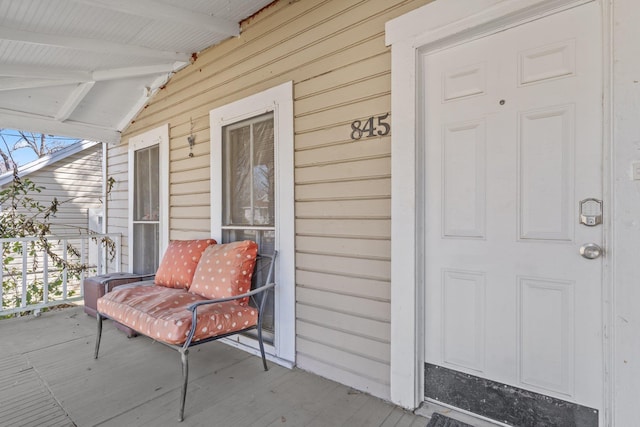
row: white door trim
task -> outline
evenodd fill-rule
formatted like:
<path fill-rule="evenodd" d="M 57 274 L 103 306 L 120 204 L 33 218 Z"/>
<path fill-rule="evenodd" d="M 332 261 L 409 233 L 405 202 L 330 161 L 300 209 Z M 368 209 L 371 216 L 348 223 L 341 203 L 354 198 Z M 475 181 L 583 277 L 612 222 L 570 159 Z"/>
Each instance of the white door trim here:
<path fill-rule="evenodd" d="M 274 112 L 276 183 L 276 247 L 278 253 L 276 277 L 275 318 L 276 324 L 274 361 L 289 367 L 295 365 L 295 247 L 294 174 L 293 83 L 290 81 L 264 91 L 228 104 L 210 111 L 211 167 L 211 237 L 221 242 L 222 232 L 222 187 L 221 183 L 222 177 L 222 131 L 224 126 L 271 111 Z"/>
<path fill-rule="evenodd" d="M 391 107 L 393 118 L 392 149 L 392 199 L 391 334 L 391 401 L 406 408 L 416 408 L 423 400 L 424 341 L 422 304 L 424 288 L 422 257 L 424 226 L 421 222 L 424 201 L 421 192 L 422 173 L 424 169 L 419 132 L 419 89 L 416 77 L 419 73 L 417 58 L 419 54 L 458 44 L 547 15 L 593 1 L 601 2 L 604 52 L 602 57 L 607 59 L 603 72 L 604 104 L 603 108 L 604 198 L 606 220 L 604 225 L 605 247 L 611 247 L 611 155 L 611 86 L 610 3 L 598 0 L 521 0 L 516 2 L 508 0 L 449 0 L 433 2 L 386 23 L 386 43 L 392 47 L 392 93 Z M 611 328 L 612 259 L 605 257 L 603 264 L 603 325 L 605 332 Z M 605 373 L 604 405 L 606 425 L 610 425 L 613 394 L 612 378 Z M 611 334 L 604 334 L 605 364 L 604 372 L 611 372 L 613 354 Z"/>
<path fill-rule="evenodd" d="M 134 202 L 133 198 L 134 172 L 134 159 L 135 151 L 155 145 L 159 145 L 159 217 L 160 221 L 159 240 L 159 258 L 158 262 L 160 262 L 169 242 L 169 124 L 167 123 L 136 136 L 130 138 L 128 148 L 128 249 L 129 253 L 128 272 L 133 272 L 132 252 L 133 244 L 133 222 Z"/>

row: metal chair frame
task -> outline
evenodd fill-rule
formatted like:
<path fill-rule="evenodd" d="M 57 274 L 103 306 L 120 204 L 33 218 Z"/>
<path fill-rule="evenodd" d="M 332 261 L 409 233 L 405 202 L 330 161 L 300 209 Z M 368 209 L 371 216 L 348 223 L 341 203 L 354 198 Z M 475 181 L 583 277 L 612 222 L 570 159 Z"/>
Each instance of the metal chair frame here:
<path fill-rule="evenodd" d="M 263 314 L 268 291 L 276 286 L 273 278 L 277 251 L 272 255 L 261 254 L 257 256 L 254 271 L 254 278 L 259 270 L 260 259 L 269 259 L 269 268 L 264 283 L 249 292 L 230 297 L 211 300 L 199 301 L 188 306 L 187 309 L 192 312 L 192 325 L 186 340 L 182 345 L 169 344 L 162 341 L 156 341 L 179 352 L 181 356 L 183 382 L 181 392 L 179 416 L 179 421 L 182 422 L 184 418 L 184 411 L 188 381 L 188 356 L 190 347 L 202 344 L 255 329 L 257 330 L 258 341 L 264 369 L 268 371 L 262 332 L 262 326 Z M 192 341 L 197 329 L 197 309 L 202 306 L 243 299 L 249 298 L 258 310 L 258 318 L 256 324 L 243 329 L 196 341 Z M 102 333 L 102 324 L 104 319 L 116 320 L 99 312 L 96 316 L 97 320 L 97 335 L 94 355 L 94 359 L 98 359 L 100 345 Z M 142 331 L 136 330 L 139 334 L 147 336 Z"/>

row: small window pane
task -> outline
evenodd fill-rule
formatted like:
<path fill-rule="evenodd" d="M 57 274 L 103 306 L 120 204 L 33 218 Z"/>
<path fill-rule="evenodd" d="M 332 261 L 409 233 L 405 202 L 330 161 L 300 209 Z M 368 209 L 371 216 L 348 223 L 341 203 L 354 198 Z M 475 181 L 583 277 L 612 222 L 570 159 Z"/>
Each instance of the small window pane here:
<path fill-rule="evenodd" d="M 268 254 L 270 255 L 274 253 L 275 245 L 275 230 L 235 230 L 224 230 L 222 235 L 223 243 L 244 240 L 251 240 L 258 243 L 260 253 Z M 265 309 L 263 315 L 263 331 L 267 333 L 264 336 L 264 341 L 273 344 L 273 337 L 275 321 L 274 312 L 275 307 L 273 291 L 269 291 L 265 305 Z M 267 271 L 263 269 L 257 272 L 258 277 L 253 278 L 252 290 L 255 286 L 255 283 L 263 283 L 267 279 L 263 275 L 267 275 Z"/>
<path fill-rule="evenodd" d="M 273 226 L 275 222 L 274 171 L 274 145 L 273 112 L 225 127 L 223 131 L 223 175 L 224 179 L 223 188 L 223 226 L 256 225 Z"/>
<path fill-rule="evenodd" d="M 140 274 L 153 273 L 158 269 L 159 249 L 159 227 L 158 223 L 138 223 L 133 225 L 133 231 L 134 249 L 132 252 L 132 257 L 133 273 Z"/>
<path fill-rule="evenodd" d="M 135 156 L 134 213 L 134 221 L 157 221 L 159 216 L 159 146 L 155 146 L 148 148 L 136 151 Z"/>
<path fill-rule="evenodd" d="M 273 120 L 271 118 L 257 123 L 253 126 L 254 134 L 253 179 L 254 187 L 254 201 L 253 224 L 258 225 L 274 225 L 274 139 Z"/>

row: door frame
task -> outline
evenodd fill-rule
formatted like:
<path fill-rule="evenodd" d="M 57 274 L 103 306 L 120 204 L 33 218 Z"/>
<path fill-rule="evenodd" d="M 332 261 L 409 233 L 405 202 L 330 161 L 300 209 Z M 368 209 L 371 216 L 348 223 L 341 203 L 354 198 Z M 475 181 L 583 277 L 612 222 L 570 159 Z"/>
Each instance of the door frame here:
<path fill-rule="evenodd" d="M 464 43 L 520 24 L 594 1 L 598 2 L 601 10 L 604 64 L 602 72 L 603 104 L 603 200 L 604 204 L 603 243 L 605 250 L 611 247 L 612 189 L 612 92 L 611 3 L 600 0 L 524 0 L 516 2 L 508 0 L 478 0 L 471 4 L 466 0 L 448 0 L 433 2 L 388 22 L 386 26 L 386 44 L 391 47 L 392 74 L 391 93 L 391 109 L 393 116 L 392 151 L 392 193 L 391 334 L 391 355 L 390 388 L 391 400 L 401 406 L 412 409 L 418 407 L 424 399 L 424 264 L 421 259 L 424 252 L 424 219 L 425 205 L 423 187 L 424 156 L 419 117 L 421 83 L 417 80 L 421 74 L 419 55 Z M 604 352 L 603 407 L 605 425 L 611 424 L 614 394 L 612 385 L 613 351 L 612 327 L 613 261 L 611 256 L 604 256 L 603 263 L 602 323 L 603 327 L 603 347 Z"/>
<path fill-rule="evenodd" d="M 267 358 L 281 365 L 289 368 L 295 366 L 295 225 L 294 198 L 294 143 L 293 82 L 289 81 L 214 109 L 210 111 L 211 187 L 211 237 L 222 242 L 222 138 L 224 126 L 269 112 L 274 112 L 274 152 L 276 192 L 276 249 L 278 253 L 276 268 L 275 313 L 276 328 L 274 342 L 274 346 L 267 346 Z M 239 338 L 240 342 L 225 338 L 224 342 L 255 354 L 259 354 L 257 349 L 244 343 L 243 338 Z"/>
<path fill-rule="evenodd" d="M 159 217 L 160 221 L 159 228 L 159 258 L 158 262 L 160 262 L 169 242 L 169 123 L 165 124 L 130 138 L 128 145 L 128 241 L 128 261 L 127 272 L 133 272 L 132 251 L 134 243 L 133 230 L 134 195 L 135 165 L 135 152 L 142 149 L 157 145 L 159 146 Z"/>

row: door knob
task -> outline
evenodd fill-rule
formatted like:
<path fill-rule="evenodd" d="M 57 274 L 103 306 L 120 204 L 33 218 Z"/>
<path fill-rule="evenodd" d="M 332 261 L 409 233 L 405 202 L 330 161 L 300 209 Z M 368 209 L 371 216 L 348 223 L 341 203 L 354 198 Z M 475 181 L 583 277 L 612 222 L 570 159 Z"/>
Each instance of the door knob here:
<path fill-rule="evenodd" d="M 598 244 L 592 243 L 586 243 L 580 247 L 580 255 L 587 259 L 595 259 L 601 256 L 603 252 L 602 248 Z"/>

